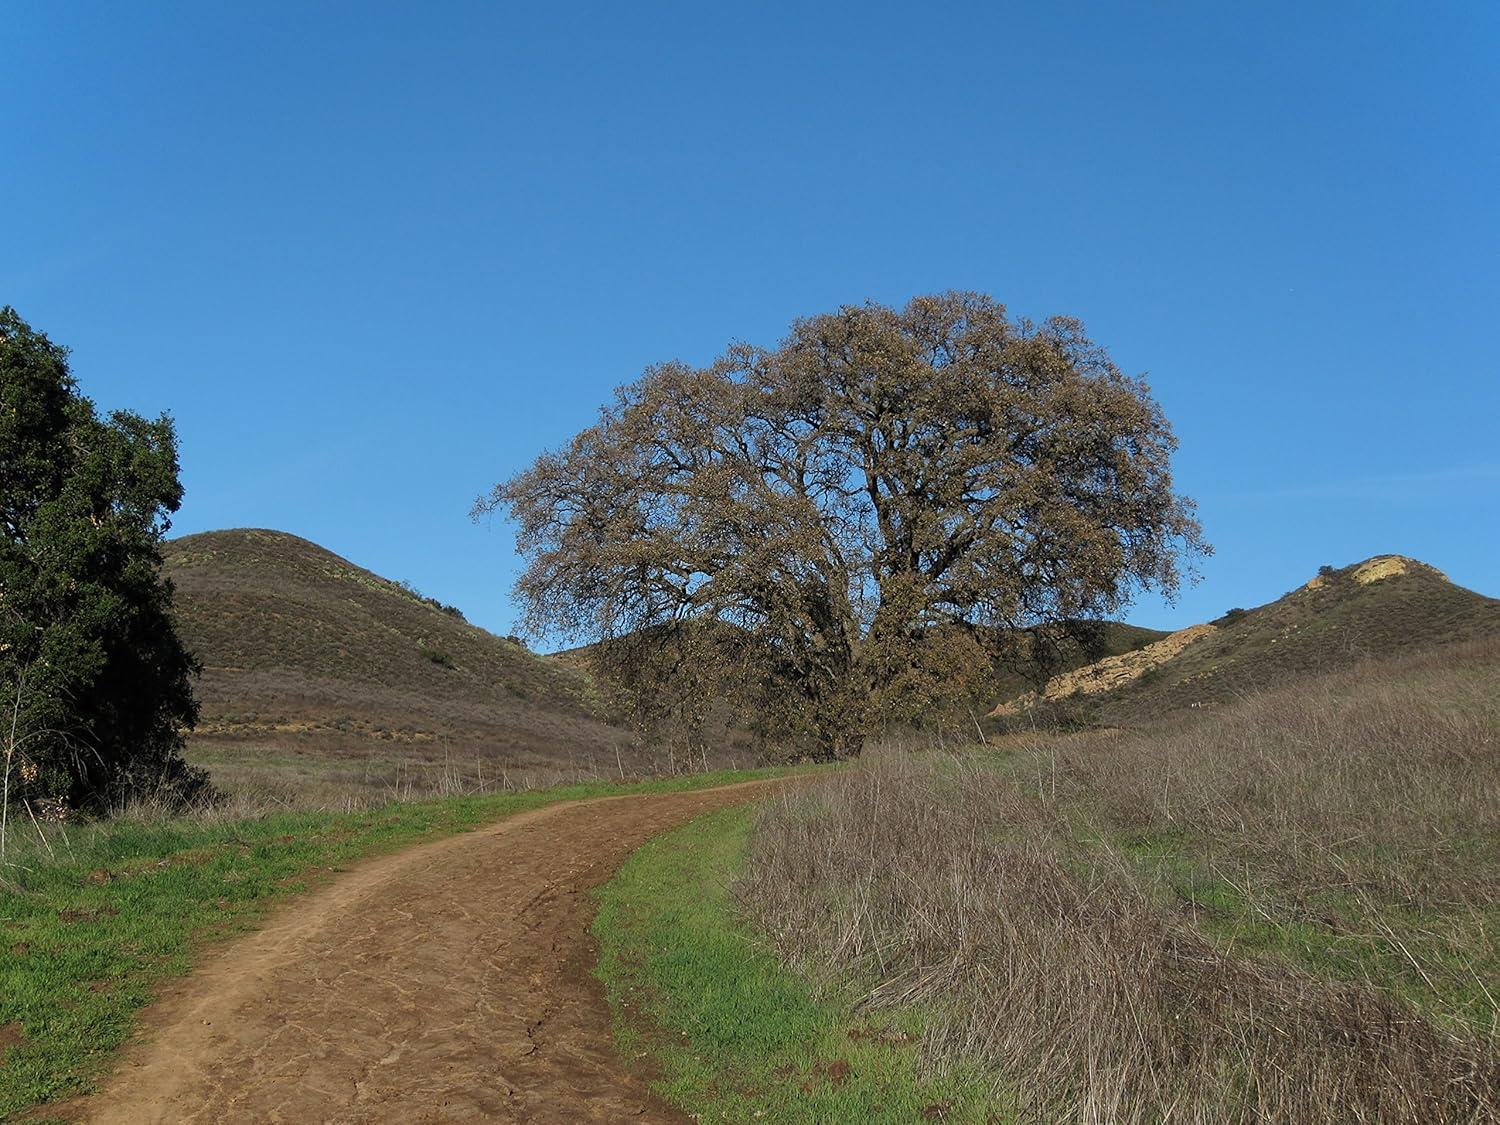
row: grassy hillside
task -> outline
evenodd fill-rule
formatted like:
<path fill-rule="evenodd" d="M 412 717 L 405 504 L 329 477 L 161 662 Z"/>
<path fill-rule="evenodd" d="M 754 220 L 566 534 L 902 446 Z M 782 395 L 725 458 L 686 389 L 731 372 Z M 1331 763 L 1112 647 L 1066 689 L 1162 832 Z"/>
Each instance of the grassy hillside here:
<path fill-rule="evenodd" d="M 341 785 L 361 780 L 400 785 L 391 763 L 446 764 L 467 772 L 556 768 L 615 773 L 617 745 L 629 766 L 630 736 L 603 723 L 597 698 L 586 675 L 465 622 L 458 614 L 295 535 L 244 528 L 182 537 L 166 545 L 167 573 L 175 584 L 182 633 L 205 668 L 198 688 L 204 714 L 190 753 L 228 780 L 336 772 Z"/>
<path fill-rule="evenodd" d="M 1309 582 L 1272 603 L 1249 610 L 1233 610 L 1215 621 L 1183 631 L 1159 647 L 1116 662 L 1105 662 L 1049 684 L 1048 695 L 1065 706 L 1086 709 L 1097 721 L 1132 724 L 1178 708 L 1219 706 L 1248 694 L 1296 682 L 1372 658 L 1382 658 L 1500 633 L 1500 602 L 1455 585 L 1434 567 L 1390 554 L 1341 568 L 1326 567 Z"/>
<path fill-rule="evenodd" d="M 1016 751 L 950 757 L 879 753 L 763 811 L 732 896 L 786 966 L 812 979 L 852 988 L 867 1018 L 899 1018 L 919 1007 L 929 1018 L 919 1046 L 925 1073 L 963 1065 L 980 1067 L 1019 1098 L 1020 1119 L 1054 1121 L 1500 1122 L 1500 773 L 1500 635 L 1352 667 L 1133 730 L 1040 736 Z"/>

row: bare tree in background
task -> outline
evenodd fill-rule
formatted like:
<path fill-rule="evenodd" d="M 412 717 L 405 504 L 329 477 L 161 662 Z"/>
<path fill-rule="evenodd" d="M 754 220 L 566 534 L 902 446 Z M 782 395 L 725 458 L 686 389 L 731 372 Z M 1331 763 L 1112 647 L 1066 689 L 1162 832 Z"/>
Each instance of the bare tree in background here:
<path fill-rule="evenodd" d="M 973 691 L 973 677 L 990 668 L 986 645 L 1024 629 L 1116 614 L 1143 588 L 1176 592 L 1185 559 L 1208 551 L 1190 501 L 1173 492 L 1169 461 L 1176 439 L 1144 382 L 1125 376 L 1072 318 L 1014 322 L 994 299 L 972 292 L 915 298 L 902 310 L 871 304 L 799 321 L 775 351 L 737 344 L 707 368 L 664 363 L 620 391 L 595 424 L 476 503 L 475 515 L 503 508 L 515 518 L 526 567 L 516 587 L 530 635 L 606 640 L 643 633 L 665 639 L 688 624 L 723 639 L 723 654 L 696 660 L 694 674 L 746 692 L 776 733 L 803 738 L 821 758 L 855 754 L 874 724 L 913 717 Z M 597 649 L 604 672 L 628 672 L 634 646 L 604 644 Z"/>

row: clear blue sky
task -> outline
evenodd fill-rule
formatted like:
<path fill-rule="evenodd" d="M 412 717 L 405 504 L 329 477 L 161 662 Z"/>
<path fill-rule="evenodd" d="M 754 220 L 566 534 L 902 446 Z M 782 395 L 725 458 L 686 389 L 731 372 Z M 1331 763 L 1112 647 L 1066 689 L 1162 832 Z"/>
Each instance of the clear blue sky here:
<path fill-rule="evenodd" d="M 1500 4 L 1069 4 L 64 4 L 10 0 L 0 27 L 0 299 L 73 350 L 75 373 L 100 405 L 176 415 L 188 492 L 176 531 L 259 525 L 289 530 L 464 608 L 475 622 L 506 632 L 515 562 L 506 525 L 470 525 L 473 497 L 588 423 L 611 389 L 657 360 L 707 361 L 733 338 L 773 344 L 794 316 L 948 288 L 987 290 L 1022 315 L 1077 314 L 1127 371 L 1147 373 L 1183 443 L 1176 470 L 1219 552 L 1175 608 L 1144 600 L 1132 619 L 1173 627 L 1274 598 L 1317 570 L 1383 552 L 1411 553 L 1492 596 L 1500 593 Z"/>

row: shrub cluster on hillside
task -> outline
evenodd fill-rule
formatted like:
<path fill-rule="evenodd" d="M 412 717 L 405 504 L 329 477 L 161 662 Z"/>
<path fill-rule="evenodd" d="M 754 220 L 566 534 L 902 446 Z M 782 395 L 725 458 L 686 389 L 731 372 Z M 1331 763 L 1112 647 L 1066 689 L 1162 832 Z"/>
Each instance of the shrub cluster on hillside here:
<path fill-rule="evenodd" d="M 467 621 L 464 613 L 455 605 L 444 603 L 438 599 L 427 595 L 410 582 L 403 579 L 393 584 L 401 591 L 414 599 L 461 621 Z"/>

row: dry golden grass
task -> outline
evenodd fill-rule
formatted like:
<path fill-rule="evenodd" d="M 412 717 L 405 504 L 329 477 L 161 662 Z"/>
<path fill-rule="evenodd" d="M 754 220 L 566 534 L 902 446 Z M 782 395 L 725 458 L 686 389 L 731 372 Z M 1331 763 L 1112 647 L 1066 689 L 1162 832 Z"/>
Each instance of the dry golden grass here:
<path fill-rule="evenodd" d="M 831 978 L 861 983 L 869 1005 L 925 1004 L 933 1012 L 924 1055 L 935 1068 L 963 1060 L 987 1066 L 1030 1119 L 1050 1121 L 1500 1121 L 1500 881 L 1500 643 L 1488 640 L 1358 669 L 1145 731 L 1057 738 L 1005 757 L 883 754 L 763 814 L 739 894 L 743 907 L 787 959 Z"/>
<path fill-rule="evenodd" d="M 368 797 L 384 789 L 440 785 L 442 776 L 461 769 L 473 779 L 532 773 L 551 782 L 617 774 L 617 751 L 628 773 L 656 773 L 648 751 L 630 733 L 605 723 L 598 695 L 587 675 L 470 624 L 403 586 L 367 571 L 303 539 L 274 531 L 245 529 L 193 535 L 169 542 L 165 552 L 184 640 L 205 666 L 197 687 L 203 722 L 190 740 L 189 757 L 213 768 L 216 784 L 278 789 L 294 783 L 329 792 L 353 789 Z"/>

